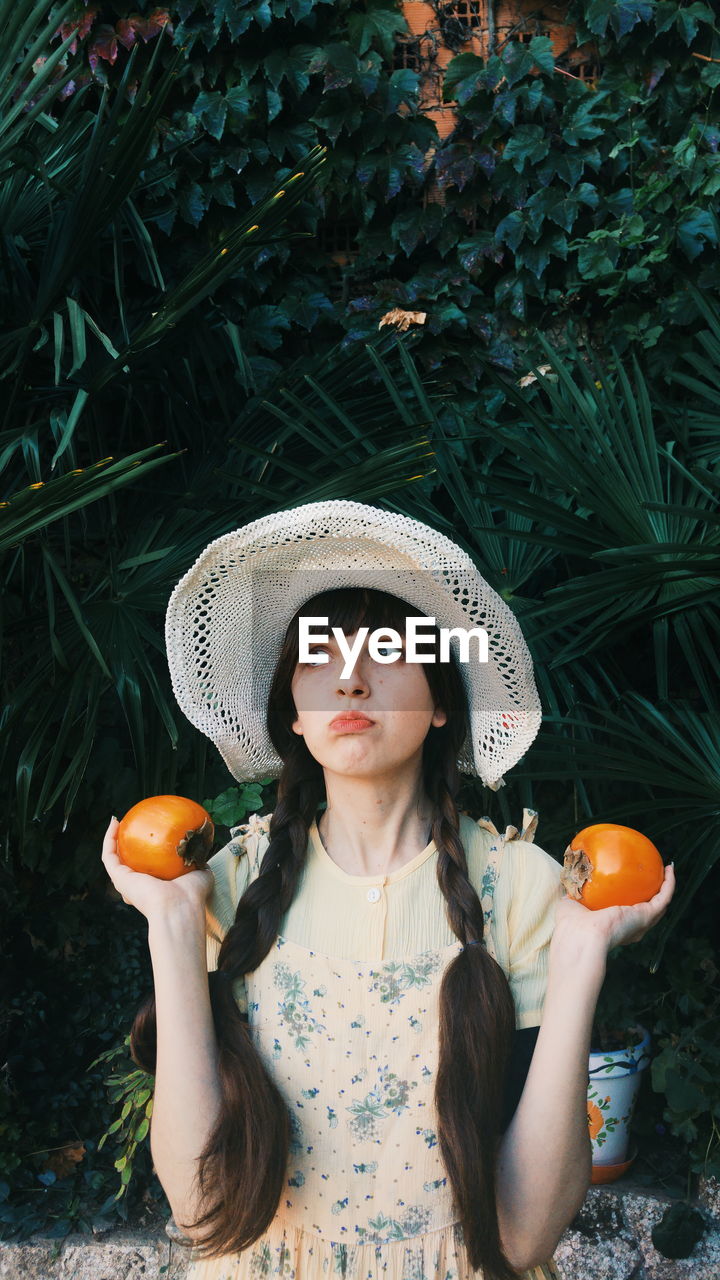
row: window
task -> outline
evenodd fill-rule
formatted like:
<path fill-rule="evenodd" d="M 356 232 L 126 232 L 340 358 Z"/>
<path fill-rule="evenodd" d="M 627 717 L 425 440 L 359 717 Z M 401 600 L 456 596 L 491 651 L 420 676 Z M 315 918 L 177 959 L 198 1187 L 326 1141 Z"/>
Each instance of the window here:
<path fill-rule="evenodd" d="M 483 27 L 483 15 L 479 0 L 456 0 L 456 3 L 449 3 L 443 6 L 442 17 L 457 20 L 472 30 Z"/>
<path fill-rule="evenodd" d="M 317 233 L 319 249 L 333 258 L 337 255 L 346 262 L 357 253 L 357 244 L 358 224 L 354 223 L 333 220 L 321 224 Z"/>
<path fill-rule="evenodd" d="M 397 41 L 393 53 L 393 70 L 409 69 L 419 73 L 422 69 L 423 60 L 419 40 L 411 39 Z"/>

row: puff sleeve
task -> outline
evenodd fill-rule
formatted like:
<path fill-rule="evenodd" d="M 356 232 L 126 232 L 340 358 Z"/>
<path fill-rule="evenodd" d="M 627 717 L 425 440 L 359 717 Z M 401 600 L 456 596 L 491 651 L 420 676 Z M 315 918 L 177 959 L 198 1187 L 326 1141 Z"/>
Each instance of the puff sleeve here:
<path fill-rule="evenodd" d="M 549 969 L 549 947 L 554 928 L 557 904 L 564 894 L 560 880 L 561 864 L 533 842 L 534 827 L 533 823 L 522 831 L 522 836 L 529 835 L 529 839 L 512 837 L 507 840 L 495 895 L 496 925 L 500 943 L 499 958 L 508 978 L 516 1009 L 516 1029 L 538 1026 L 541 1022 Z"/>
<path fill-rule="evenodd" d="M 213 873 L 214 884 L 206 903 L 206 951 L 208 972 L 216 969 L 220 947 L 227 931 L 234 922 L 238 903 L 252 877 L 258 874 L 260 863 L 269 842 L 268 833 L 270 818 L 252 814 L 247 822 L 231 830 L 231 841 L 209 859 L 208 864 Z M 241 977 L 233 983 L 233 993 L 241 1012 L 247 1016 L 248 1006 L 245 978 Z"/>
<path fill-rule="evenodd" d="M 234 921 L 237 904 L 247 885 L 249 866 L 246 848 L 242 838 L 235 837 L 209 859 L 208 865 L 213 873 L 213 887 L 206 903 L 206 943 L 207 965 L 209 972 L 216 969 L 220 947 L 226 933 Z"/>

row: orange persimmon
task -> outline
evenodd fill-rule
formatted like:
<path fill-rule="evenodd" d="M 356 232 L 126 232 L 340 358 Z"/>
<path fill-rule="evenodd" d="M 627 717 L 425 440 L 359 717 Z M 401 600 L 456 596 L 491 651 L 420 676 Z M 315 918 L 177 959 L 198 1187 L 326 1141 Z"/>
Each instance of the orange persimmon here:
<path fill-rule="evenodd" d="M 132 869 L 166 880 L 171 880 L 206 865 L 214 837 L 214 826 L 208 813 L 201 805 L 188 798 L 172 795 L 161 795 L 144 799 L 131 808 L 120 822 L 117 833 L 117 850 L 121 861 Z"/>
<path fill-rule="evenodd" d="M 618 905 L 632 905 L 649 900 L 660 890 L 664 879 L 664 865 L 659 851 L 649 839 L 633 828 L 613 823 L 598 823 L 583 829 L 572 840 L 564 853 L 564 863 L 560 878 L 567 894 L 592 910 Z"/>

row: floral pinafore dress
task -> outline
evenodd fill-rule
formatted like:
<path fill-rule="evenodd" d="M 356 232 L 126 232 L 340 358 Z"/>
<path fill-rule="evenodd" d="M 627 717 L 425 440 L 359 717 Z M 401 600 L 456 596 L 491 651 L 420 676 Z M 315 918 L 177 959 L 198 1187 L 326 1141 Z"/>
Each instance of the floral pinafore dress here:
<path fill-rule="evenodd" d="M 248 1018 L 255 1044 L 291 1111 L 291 1139 L 286 1181 L 275 1217 L 266 1233 L 241 1253 L 191 1263 L 188 1280 L 257 1280 L 279 1276 L 287 1280 L 480 1280 L 482 1273 L 469 1268 L 460 1225 L 453 1210 L 451 1188 L 440 1158 L 433 1093 L 438 1062 L 439 991 L 444 971 L 461 949 L 461 942 L 398 959 L 366 962 L 322 955 L 279 935 L 262 964 L 245 978 Z M 492 893 L 508 832 L 493 843 L 480 894 L 486 921 L 485 946 L 494 955 L 491 933 Z M 561 1280 L 552 1261 L 524 1273 L 531 1280 Z M 252 876 L 258 872 L 257 840 L 247 841 Z"/>

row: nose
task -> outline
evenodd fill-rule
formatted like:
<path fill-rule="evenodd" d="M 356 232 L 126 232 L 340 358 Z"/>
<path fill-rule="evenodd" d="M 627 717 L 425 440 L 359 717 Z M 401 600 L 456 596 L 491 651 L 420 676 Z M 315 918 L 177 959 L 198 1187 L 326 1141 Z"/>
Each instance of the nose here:
<path fill-rule="evenodd" d="M 367 651 L 364 646 L 356 658 L 353 668 L 344 679 L 342 675 L 342 666 L 338 678 L 338 691 L 347 696 L 367 696 L 370 691 L 367 673 L 367 666 L 368 656 Z"/>
<path fill-rule="evenodd" d="M 343 679 L 341 675 L 338 679 L 338 691 L 347 696 L 367 696 L 369 692 L 369 686 L 366 678 L 359 667 L 357 663 L 347 678 Z"/>

